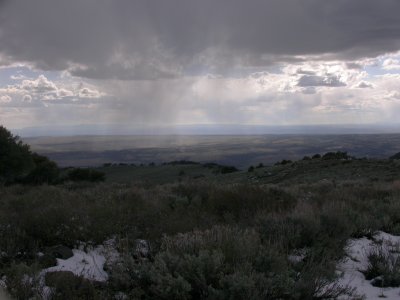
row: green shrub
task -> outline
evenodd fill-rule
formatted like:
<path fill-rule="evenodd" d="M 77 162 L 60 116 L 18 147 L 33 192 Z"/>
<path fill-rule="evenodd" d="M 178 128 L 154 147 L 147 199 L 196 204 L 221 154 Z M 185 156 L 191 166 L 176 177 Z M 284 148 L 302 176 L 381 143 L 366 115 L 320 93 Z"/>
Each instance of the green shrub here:
<path fill-rule="evenodd" d="M 20 300 L 27 299 L 42 299 L 42 291 L 40 285 L 40 280 L 38 274 L 39 269 L 37 265 L 28 266 L 27 264 L 23 263 L 12 263 L 9 267 L 2 270 L 6 276 L 5 285 L 6 283 L 7 290 L 13 298 Z"/>
<path fill-rule="evenodd" d="M 232 222 L 242 220 L 247 222 L 251 220 L 252 221 L 255 214 L 261 211 L 274 212 L 289 211 L 293 209 L 297 203 L 297 199 L 282 189 L 274 187 L 268 188 L 254 185 L 238 184 L 240 185 L 226 186 L 212 189 L 210 196 L 202 202 L 203 206 L 208 212 L 216 215 L 226 220 L 227 216 L 233 218 Z"/>
<path fill-rule="evenodd" d="M 287 160 L 283 159 L 285 160 L 280 161 L 274 164 L 277 165 L 285 165 L 293 163 L 291 160 Z"/>
<path fill-rule="evenodd" d="M 196 255 L 185 254 L 182 256 L 171 254 L 167 252 L 163 252 L 156 256 L 155 261 L 149 271 L 150 280 L 152 280 L 151 289 L 156 296 L 166 299 L 192 299 L 203 299 L 208 297 L 213 289 L 218 288 L 220 278 L 224 268 L 224 256 L 218 251 L 212 251 L 202 250 Z M 179 293 L 170 288 L 175 285 L 174 282 L 179 282 L 182 289 Z"/>
<path fill-rule="evenodd" d="M 337 260 L 332 259 L 329 257 L 310 255 L 297 274 L 299 275 L 293 285 L 292 290 L 288 299 L 294 299 L 298 300 L 307 299 L 337 299 L 341 296 L 347 295 L 349 299 L 361 299 L 355 293 L 355 288 L 352 288 L 346 285 L 341 285 L 335 281 L 336 277 L 335 272 Z"/>
<path fill-rule="evenodd" d="M 347 154 L 347 152 L 338 151 L 336 152 L 329 152 L 325 153 L 322 157 L 322 159 L 327 160 L 335 160 L 344 159 L 346 160 L 352 158 L 352 157 Z"/>
<path fill-rule="evenodd" d="M 396 287 L 400 286 L 400 260 L 397 254 L 392 253 L 387 249 L 383 246 L 373 248 L 367 255 L 368 263 L 367 269 L 363 270 L 364 277 L 368 280 L 372 280 L 372 285 L 380 287 Z"/>
<path fill-rule="evenodd" d="M 217 250 L 221 251 L 225 258 L 226 262 L 233 265 L 242 263 L 252 259 L 259 253 L 260 241 L 257 233 L 253 230 L 240 229 L 236 227 L 226 226 L 213 226 L 211 229 L 203 231 L 195 231 L 182 234 L 178 234 L 172 237 L 163 237 L 162 239 L 161 250 L 181 255 L 188 254 L 196 255 L 202 250 Z"/>
<path fill-rule="evenodd" d="M 238 272 L 240 271 L 234 273 L 223 276 L 219 281 L 220 289 L 213 291 L 212 296 L 213 299 L 228 300 L 235 300 L 250 299 L 254 300 L 271 299 L 271 285 L 265 275 L 261 273 L 256 273 L 252 272 L 250 273 Z"/>
<path fill-rule="evenodd" d="M 76 276 L 72 272 L 66 271 L 60 271 L 56 272 L 50 272 L 45 274 L 45 282 L 47 286 L 53 288 L 51 295 L 51 300 L 58 300 L 81 299 L 98 299 L 96 291 L 94 285 L 88 280 L 82 277 Z"/>
<path fill-rule="evenodd" d="M 235 167 L 233 166 L 221 166 L 219 170 L 220 173 L 222 174 L 226 174 L 236 172 L 240 171 Z"/>
<path fill-rule="evenodd" d="M 60 171 L 56 163 L 50 160 L 46 157 L 34 153 L 32 156 L 35 166 L 33 170 L 25 177 L 21 181 L 22 183 L 29 184 L 35 184 L 35 185 L 47 183 L 48 184 L 53 184 L 59 182 L 59 175 Z"/>
<path fill-rule="evenodd" d="M 308 248 L 314 246 L 317 242 L 317 237 L 320 230 L 320 224 L 318 219 L 312 216 L 288 216 L 284 218 L 274 218 L 267 215 L 267 217 L 260 218 L 258 221 L 259 230 L 262 237 L 264 239 L 277 244 L 287 251 L 294 249 Z"/>

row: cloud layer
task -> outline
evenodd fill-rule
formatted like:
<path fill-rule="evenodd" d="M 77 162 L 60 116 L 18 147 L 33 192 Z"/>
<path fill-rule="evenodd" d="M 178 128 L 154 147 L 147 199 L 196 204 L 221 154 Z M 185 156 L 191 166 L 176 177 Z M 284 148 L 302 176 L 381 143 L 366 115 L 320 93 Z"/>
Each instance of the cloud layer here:
<path fill-rule="evenodd" d="M 311 0 L 204 0 L 200 1 L 182 0 L 159 1 L 155 0 L 37 0 L 33 1 L 13 0 L 0 0 L 0 121 L 16 128 L 37 124 L 126 123 L 135 124 L 304 124 L 397 122 L 400 111 L 400 20 L 400 0 L 337 0 L 333 1 Z"/>
<path fill-rule="evenodd" d="M 50 0 L 25 1 L 20 0 L 3 0 L 0 11 L 0 52 L 5 60 L 28 62 L 41 69 L 66 70 L 77 76 L 100 79 L 146 79 L 169 78 L 204 70 L 224 70 L 236 66 L 263 67 L 274 63 L 304 60 L 306 56 L 354 59 L 364 57 L 372 57 L 400 49 L 400 20 L 398 16 L 400 2 L 396 0 L 339 0 L 331 1 L 309 0 L 295 1 L 289 0 L 249 1 L 233 0 L 209 0 L 197 1 L 175 0 L 162 1 L 150 0 L 143 1 L 133 0 L 72 0 L 68 1 Z"/>

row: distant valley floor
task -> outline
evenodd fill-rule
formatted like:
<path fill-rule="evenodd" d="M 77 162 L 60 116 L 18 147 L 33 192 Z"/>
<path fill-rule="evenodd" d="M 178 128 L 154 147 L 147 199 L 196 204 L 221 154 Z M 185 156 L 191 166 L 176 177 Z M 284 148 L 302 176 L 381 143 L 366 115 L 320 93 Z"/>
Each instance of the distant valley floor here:
<path fill-rule="evenodd" d="M 153 162 L 157 164 L 163 162 L 179 160 L 188 160 L 200 162 L 212 162 L 244 168 L 258 163 L 272 164 L 283 159 L 296 160 L 300 159 L 304 156 L 333 151 L 346 151 L 351 155 L 358 157 L 377 158 L 387 158 L 400 151 L 400 134 L 351 134 L 347 135 L 200 135 L 195 135 L 125 136 L 88 136 L 24 138 L 24 142 L 30 144 L 33 150 L 45 155 L 57 162 L 61 167 L 72 166 L 99 166 L 106 163 L 147 164 Z"/>

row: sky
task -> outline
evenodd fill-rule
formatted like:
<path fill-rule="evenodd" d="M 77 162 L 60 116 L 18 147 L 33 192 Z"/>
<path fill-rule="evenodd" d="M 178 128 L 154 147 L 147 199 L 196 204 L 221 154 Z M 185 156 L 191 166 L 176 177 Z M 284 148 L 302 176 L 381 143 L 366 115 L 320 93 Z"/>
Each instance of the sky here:
<path fill-rule="evenodd" d="M 0 123 L 10 128 L 75 126 L 79 132 L 79 125 L 126 126 L 134 128 L 139 126 L 216 125 L 225 124 L 245 125 L 400 124 L 400 1 L 396 0 L 190 0 L 0 0 Z"/>

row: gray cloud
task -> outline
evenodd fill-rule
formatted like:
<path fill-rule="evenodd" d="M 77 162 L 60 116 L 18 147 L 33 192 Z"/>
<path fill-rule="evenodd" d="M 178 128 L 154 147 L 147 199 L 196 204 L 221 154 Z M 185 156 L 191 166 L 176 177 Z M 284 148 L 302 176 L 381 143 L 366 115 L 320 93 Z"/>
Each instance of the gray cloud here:
<path fill-rule="evenodd" d="M 31 103 L 33 98 L 32 97 L 31 95 L 27 94 L 23 96 L 22 101 L 27 103 Z"/>
<path fill-rule="evenodd" d="M 297 83 L 298 86 L 303 87 L 319 87 L 317 86 L 324 87 L 339 87 L 346 86 L 346 84 L 340 80 L 337 76 L 332 75 L 328 76 L 306 75 L 302 75 L 299 79 Z"/>
<path fill-rule="evenodd" d="M 374 87 L 372 83 L 364 81 L 362 81 L 355 86 L 358 88 L 372 88 Z"/>
<path fill-rule="evenodd" d="M 304 94 L 312 95 L 316 93 L 316 91 L 315 87 L 311 86 L 307 87 L 302 90 L 303 95 Z"/>
<path fill-rule="evenodd" d="M 305 70 L 301 68 L 296 71 L 297 74 L 308 75 L 316 75 L 316 72 L 311 70 Z"/>
<path fill-rule="evenodd" d="M 4 0 L 0 2 L 0 56 L 10 61 L 26 61 L 43 70 L 71 70 L 72 75 L 100 79 L 146 79 L 171 78 L 192 72 L 197 69 L 221 70 L 235 66 L 264 66 L 275 62 L 300 60 L 302 55 L 329 55 L 336 58 L 349 59 L 368 57 L 400 49 L 400 19 L 398 15 L 400 4 L 399 0 L 338 0 L 332 1 L 310 0 L 295 1 L 289 0 L 249 1 L 235 0 L 206 0 L 198 1 L 176 0 L 163 1 L 149 0 L 144 1 L 134 0 L 109 1 L 105 0 L 38 0 L 34 1 Z"/>
<path fill-rule="evenodd" d="M 358 70 L 362 69 L 364 67 L 360 64 L 355 62 L 347 62 L 346 64 L 347 68 L 351 69 Z"/>

